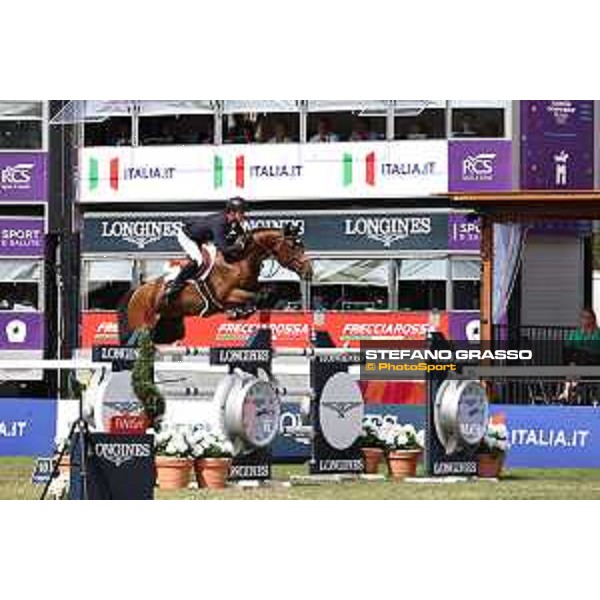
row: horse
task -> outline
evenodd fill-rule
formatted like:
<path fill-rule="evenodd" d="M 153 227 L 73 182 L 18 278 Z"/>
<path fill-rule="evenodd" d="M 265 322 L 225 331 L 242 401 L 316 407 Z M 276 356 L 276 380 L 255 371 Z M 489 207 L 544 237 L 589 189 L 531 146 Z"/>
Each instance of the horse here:
<path fill-rule="evenodd" d="M 242 237 L 244 252 L 240 261 L 228 264 L 219 250 L 211 272 L 205 281 L 189 281 L 176 299 L 166 307 L 162 301 L 165 292 L 166 280 L 164 276 L 143 284 L 130 292 L 123 300 L 119 308 L 119 332 L 122 344 L 134 344 L 137 337 L 135 333 L 144 328 L 151 330 L 154 344 L 171 344 L 185 338 L 185 316 L 200 316 L 204 318 L 217 314 L 226 313 L 232 318 L 246 318 L 255 312 L 260 289 L 259 278 L 262 265 L 269 258 L 276 260 L 281 266 L 294 272 L 304 280 L 309 279 L 312 273 L 312 267 L 297 229 L 288 225 L 281 229 L 257 229 L 245 233 Z"/>

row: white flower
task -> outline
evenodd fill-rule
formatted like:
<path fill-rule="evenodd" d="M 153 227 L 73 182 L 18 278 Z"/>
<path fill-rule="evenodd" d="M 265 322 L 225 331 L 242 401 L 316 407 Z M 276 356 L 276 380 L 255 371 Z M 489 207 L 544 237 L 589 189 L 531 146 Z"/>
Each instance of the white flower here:
<path fill-rule="evenodd" d="M 402 448 L 407 446 L 409 442 L 409 438 L 407 434 L 403 431 L 397 435 L 395 439 L 395 443 L 398 448 Z"/>
<path fill-rule="evenodd" d="M 404 432 L 407 436 L 415 438 L 417 434 L 415 427 L 412 424 L 408 424 L 404 426 Z"/>
<path fill-rule="evenodd" d="M 176 456 L 178 452 L 178 449 L 176 444 L 172 441 L 170 441 L 167 445 L 165 449 L 165 454 L 169 456 Z"/>
<path fill-rule="evenodd" d="M 425 448 L 425 432 L 424 430 L 420 430 L 416 435 L 416 439 L 417 443 L 421 448 Z"/>

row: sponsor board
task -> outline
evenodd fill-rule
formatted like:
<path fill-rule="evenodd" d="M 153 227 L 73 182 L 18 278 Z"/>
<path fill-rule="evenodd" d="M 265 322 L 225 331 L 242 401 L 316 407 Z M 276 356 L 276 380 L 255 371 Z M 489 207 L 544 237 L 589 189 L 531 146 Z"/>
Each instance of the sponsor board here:
<path fill-rule="evenodd" d="M 306 347 L 310 345 L 317 313 L 307 312 L 272 312 L 259 314 L 243 321 L 231 321 L 221 314 L 208 318 L 191 317 L 186 320 L 186 336 L 180 345 L 207 347 L 243 346 L 261 329 L 270 329 L 274 347 Z M 430 331 L 448 332 L 448 313 L 433 313 L 425 311 L 405 313 L 328 312 L 317 315 L 323 320 L 318 327 L 329 332 L 336 346 L 358 347 L 363 340 L 423 340 Z M 118 345 L 118 333 L 117 314 L 113 312 L 87 312 L 82 314 L 82 347 Z"/>
<path fill-rule="evenodd" d="M 509 437 L 509 450 L 507 458 L 507 466 L 517 468 L 600 468 L 600 409 L 593 407 L 543 406 L 492 406 L 492 414 L 505 416 Z"/>
<path fill-rule="evenodd" d="M 474 191 L 500 191 L 513 189 L 512 166 L 512 142 L 508 140 L 486 140 L 468 141 L 449 141 L 449 191 L 453 192 Z"/>
<path fill-rule="evenodd" d="M 550 189 L 582 190 L 594 188 L 594 102 L 590 100 L 530 100 L 521 102 L 521 189 Z"/>
<path fill-rule="evenodd" d="M 446 249 L 448 245 L 448 214 L 429 212 L 388 214 L 348 212 L 344 214 L 330 214 L 326 215 L 310 214 L 291 217 L 274 213 L 270 215 L 249 215 L 249 228 L 280 228 L 287 224 L 292 224 L 300 230 L 305 245 L 311 252 L 348 250 L 353 251 L 418 250 Z M 84 220 L 83 251 L 87 253 L 152 253 L 161 252 L 179 256 L 183 252 L 177 240 L 177 234 L 187 220 L 200 220 L 206 213 L 192 215 L 123 215 L 119 216 L 89 215 Z"/>
<path fill-rule="evenodd" d="M 42 202 L 47 200 L 47 158 L 45 153 L 38 152 L 4 153 L 0 154 L 0 201 L 19 201 Z"/>
<path fill-rule="evenodd" d="M 41 350 L 44 346 L 44 330 L 43 315 L 39 313 L 11 312 L 0 312 L 0 351 L 31 350 Z"/>
<path fill-rule="evenodd" d="M 0 256 L 42 257 L 44 254 L 44 223 L 42 219 L 20 218 L 2 218 L 0 221 Z"/>
<path fill-rule="evenodd" d="M 448 218 L 448 248 L 452 250 L 480 251 L 481 245 L 481 227 L 480 220 L 473 216 L 469 216 L 462 214 L 451 214 Z"/>
<path fill-rule="evenodd" d="M 153 499 L 155 473 L 153 450 L 153 436 L 145 435 L 115 435 L 99 433 L 92 433 L 88 435 L 86 458 L 87 482 L 87 499 L 108 500 L 132 500 Z M 71 478 L 68 498 L 75 500 L 84 499 L 83 494 L 81 474 L 81 437 L 71 447 Z"/>
<path fill-rule="evenodd" d="M 81 202 L 129 201 L 133 202 L 219 200 L 235 195 L 245 195 L 257 200 L 323 199 L 345 197 L 415 197 L 448 192 L 448 143 L 440 140 L 412 141 L 320 144 L 250 145 L 120 148 L 85 148 L 80 151 L 80 163 L 83 173 L 79 190 L 79 198 Z"/>
<path fill-rule="evenodd" d="M 0 456 L 50 456 L 54 450 L 54 440 L 56 431 L 57 411 L 57 404 L 55 399 L 27 399 L 23 398 L 13 399 L 0 399 Z"/>
<path fill-rule="evenodd" d="M 505 465 L 509 468 L 600 468 L 600 409 L 593 407 L 567 407 L 490 405 L 491 416 L 502 415 L 506 421 L 509 433 L 509 449 Z M 412 423 L 418 430 L 425 427 L 426 411 L 425 406 L 395 405 L 365 405 L 365 422 L 380 425 L 384 423 Z M 310 455 L 310 446 L 289 438 L 278 436 L 273 448 L 274 460 L 307 459 Z M 302 422 L 298 406 L 283 403 L 281 417 L 281 427 L 299 426 Z"/>

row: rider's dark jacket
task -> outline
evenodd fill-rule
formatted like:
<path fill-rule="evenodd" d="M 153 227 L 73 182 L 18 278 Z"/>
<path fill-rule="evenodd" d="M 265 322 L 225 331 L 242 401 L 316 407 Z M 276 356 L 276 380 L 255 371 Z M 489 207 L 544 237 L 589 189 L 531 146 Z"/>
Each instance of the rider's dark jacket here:
<path fill-rule="evenodd" d="M 231 223 L 227 221 L 226 216 L 222 213 L 215 213 L 199 220 L 186 222 L 184 225 L 184 233 L 199 245 L 211 242 L 222 252 L 227 262 L 234 262 L 240 259 L 244 249 L 237 243 L 242 232 L 243 228 L 236 222 Z"/>

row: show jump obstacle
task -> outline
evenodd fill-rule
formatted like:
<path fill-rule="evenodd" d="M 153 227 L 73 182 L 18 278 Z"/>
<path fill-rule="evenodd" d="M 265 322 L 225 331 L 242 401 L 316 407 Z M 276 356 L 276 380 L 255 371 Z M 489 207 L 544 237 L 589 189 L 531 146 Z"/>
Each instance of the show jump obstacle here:
<path fill-rule="evenodd" d="M 272 347 L 270 330 L 260 329 L 247 347 L 210 348 L 172 347 L 158 349 L 158 361 L 154 365 L 156 383 L 162 386 L 163 382 L 156 375 L 213 374 L 224 368 L 223 377 L 215 387 L 177 386 L 160 388 L 168 403 L 187 400 L 193 404 L 192 420 L 228 437 L 234 445 L 235 455 L 230 475 L 230 480 L 265 480 L 271 477 L 271 445 L 278 434 L 282 399 L 308 407 L 302 427 L 289 428 L 280 433 L 291 436 L 309 438 L 311 447 L 310 474 L 358 474 L 363 472 L 363 461 L 358 441 L 362 431 L 364 403 L 360 389 L 354 377 L 349 374 L 349 367 L 360 362 L 360 349 L 335 348 L 329 335 L 324 332 L 316 332 L 314 347 L 277 349 Z M 308 386 L 303 387 L 286 387 L 279 385 L 274 373 L 274 361 L 296 357 L 303 358 L 310 362 Z M 111 363 L 116 371 L 131 367 L 135 356 L 133 348 L 97 347 L 93 353 L 94 361 Z M 96 415 L 107 415 L 107 401 L 103 401 L 97 406 Z M 120 398 L 120 410 L 136 406 Z M 209 358 L 208 363 L 192 362 L 190 358 Z M 106 417 L 98 419 L 106 424 Z"/>

